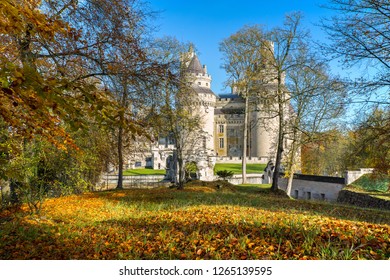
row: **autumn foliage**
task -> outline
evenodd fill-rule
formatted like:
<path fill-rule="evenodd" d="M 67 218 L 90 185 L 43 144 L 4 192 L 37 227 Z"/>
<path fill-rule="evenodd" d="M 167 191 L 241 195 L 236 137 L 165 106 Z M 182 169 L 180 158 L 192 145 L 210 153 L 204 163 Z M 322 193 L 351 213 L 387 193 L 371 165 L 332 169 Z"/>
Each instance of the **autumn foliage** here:
<path fill-rule="evenodd" d="M 328 204 L 292 200 L 282 196 L 250 187 L 238 187 L 226 186 L 221 189 L 210 187 L 193 185 L 181 190 L 162 188 L 150 190 L 128 190 L 88 193 L 78 196 L 71 196 L 48 200 L 43 207 L 41 216 L 32 216 L 19 212 L 2 212 L 0 218 L 2 229 L 0 240 L 0 259 L 234 259 L 238 260 L 255 259 L 390 259 L 390 222 L 388 213 L 372 210 L 366 210 Z"/>

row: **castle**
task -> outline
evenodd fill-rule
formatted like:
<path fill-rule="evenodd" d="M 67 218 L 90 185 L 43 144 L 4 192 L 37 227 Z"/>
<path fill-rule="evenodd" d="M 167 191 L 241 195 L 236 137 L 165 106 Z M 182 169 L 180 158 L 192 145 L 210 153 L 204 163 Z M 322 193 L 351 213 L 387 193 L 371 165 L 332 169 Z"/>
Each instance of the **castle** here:
<path fill-rule="evenodd" d="M 212 80 L 211 76 L 207 71 L 207 66 L 201 64 L 197 55 L 192 51 L 188 53 L 189 59 L 186 65 L 188 74 L 192 77 L 192 87 L 196 94 L 199 102 L 196 102 L 198 109 L 202 116 L 202 129 L 206 136 L 198 146 L 203 148 L 203 152 L 194 151 L 192 155 L 189 155 L 186 161 L 195 162 L 198 170 L 197 177 L 202 180 L 214 180 L 213 168 L 216 162 L 233 163 L 240 163 L 243 155 L 243 145 L 245 106 L 245 99 L 241 98 L 237 93 L 233 92 L 230 94 L 215 94 L 211 89 L 211 84 Z M 270 160 L 274 159 L 276 150 L 276 141 L 277 131 L 273 128 L 277 127 L 276 118 L 272 118 L 268 116 L 261 110 L 256 110 L 258 102 L 253 102 L 249 116 L 247 150 L 247 163 L 266 163 Z M 172 171 L 172 164 L 175 147 L 174 139 L 167 137 L 160 137 L 156 142 L 151 145 L 151 151 L 142 161 L 138 160 L 131 167 L 139 167 L 143 166 L 150 167 L 154 169 L 165 169 Z M 174 176 L 173 173 L 168 176 Z"/>

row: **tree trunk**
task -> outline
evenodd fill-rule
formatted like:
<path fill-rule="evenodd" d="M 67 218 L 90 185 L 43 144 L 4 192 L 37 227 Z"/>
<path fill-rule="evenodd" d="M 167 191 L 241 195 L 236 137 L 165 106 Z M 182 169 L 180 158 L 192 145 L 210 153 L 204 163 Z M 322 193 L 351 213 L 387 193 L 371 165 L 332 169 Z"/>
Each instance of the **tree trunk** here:
<path fill-rule="evenodd" d="M 288 181 L 286 190 L 286 194 L 291 197 L 291 192 L 293 180 L 293 178 L 295 170 L 295 166 L 296 152 L 298 148 L 298 144 L 299 142 L 297 138 L 297 132 L 296 128 L 297 124 L 295 124 L 295 126 L 293 129 L 293 140 L 291 147 L 290 156 L 288 164 L 288 176 L 289 174 Z"/>
<path fill-rule="evenodd" d="M 123 132 L 122 119 L 121 117 L 118 133 L 118 147 L 117 145 L 118 153 L 118 178 L 117 189 L 123 189 Z"/>
<path fill-rule="evenodd" d="M 294 156 L 296 152 L 296 145 L 297 144 L 293 143 L 291 149 L 291 155 L 289 164 L 288 177 L 288 181 L 286 190 L 286 194 L 290 197 L 291 197 L 291 191 L 292 187 L 293 179 L 295 168 L 294 169 L 295 161 Z"/>
<path fill-rule="evenodd" d="M 243 141 L 242 158 L 242 184 L 246 184 L 246 162 L 247 150 L 248 136 L 248 132 L 249 112 L 249 97 L 247 92 L 245 100 L 245 110 L 244 129 Z"/>
<path fill-rule="evenodd" d="M 177 153 L 178 175 L 178 189 L 183 189 L 184 187 L 184 173 L 183 156 L 181 148 L 178 145 L 177 149 Z M 175 175 L 176 177 L 176 174 Z"/>
<path fill-rule="evenodd" d="M 278 117 L 279 115 L 278 122 L 279 120 L 278 127 L 278 138 L 277 149 L 276 158 L 273 176 L 273 180 L 271 188 L 272 191 L 276 192 L 279 188 L 278 182 L 279 184 L 280 169 L 282 157 L 283 150 L 284 130 L 284 105 L 282 96 L 281 83 L 281 77 L 279 73 L 278 78 Z"/>
<path fill-rule="evenodd" d="M 19 204 L 20 201 L 19 198 L 17 191 L 18 187 L 19 187 L 19 183 L 12 179 L 11 178 L 10 185 L 10 201 L 12 205 L 16 205 Z"/>

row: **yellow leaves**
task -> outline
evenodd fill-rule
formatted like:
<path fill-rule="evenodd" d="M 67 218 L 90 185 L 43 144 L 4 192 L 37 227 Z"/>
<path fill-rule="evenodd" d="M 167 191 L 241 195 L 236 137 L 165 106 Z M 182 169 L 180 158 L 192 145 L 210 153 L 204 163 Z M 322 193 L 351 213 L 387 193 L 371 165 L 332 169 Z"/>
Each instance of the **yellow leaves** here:
<path fill-rule="evenodd" d="M 38 8 L 40 4 L 39 1 L 34 1 L 35 3 L 27 4 L 26 2 L 14 3 L 6 0 L 1 2 L 0 7 L 0 32 L 2 33 L 20 36 L 28 30 L 30 34 L 34 36 L 37 32 L 42 39 L 53 40 L 54 34 L 62 29 L 62 23 L 57 19 L 51 19 L 46 15 L 41 12 Z"/>
<path fill-rule="evenodd" d="M 275 248 L 273 245 L 270 245 L 267 249 L 272 252 L 276 249 Z"/>
<path fill-rule="evenodd" d="M 5 258 L 14 252 L 12 257 L 26 259 L 37 258 L 52 259 L 56 258 L 71 259 L 237 259 L 300 259 L 347 258 L 383 259 L 390 257 L 390 247 L 389 226 L 354 222 L 337 219 L 326 219 L 322 217 L 305 215 L 297 212 L 290 214 L 280 211 L 270 211 L 258 208 L 234 206 L 217 206 L 197 205 L 189 207 L 161 207 L 160 202 L 166 203 L 171 200 L 174 206 L 178 201 L 172 194 L 173 190 L 161 189 L 152 190 L 129 190 L 117 192 L 93 193 L 48 200 L 42 212 L 46 219 L 25 218 L 12 221 L 13 225 L 22 229 L 18 231 L 6 229 L 6 233 L 0 243 L 0 258 Z M 155 197 L 159 197 L 159 202 L 155 202 Z"/>

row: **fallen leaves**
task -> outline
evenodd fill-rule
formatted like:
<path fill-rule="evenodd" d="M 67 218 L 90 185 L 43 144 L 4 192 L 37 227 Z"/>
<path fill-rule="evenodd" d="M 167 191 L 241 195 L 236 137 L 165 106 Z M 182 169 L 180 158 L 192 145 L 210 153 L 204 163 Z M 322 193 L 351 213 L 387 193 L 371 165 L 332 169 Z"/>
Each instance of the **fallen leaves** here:
<path fill-rule="evenodd" d="M 390 259 L 390 227 L 385 225 L 351 221 L 317 215 L 306 212 L 268 210 L 257 207 L 245 207 L 237 205 L 203 205 L 177 206 L 171 190 L 131 190 L 118 192 L 96 193 L 52 199 L 47 201 L 42 211 L 43 219 L 20 215 L 5 223 L 0 238 L 0 259 L 7 259 L 234 259 Z M 157 191 L 160 199 L 158 203 L 152 204 Z M 152 203 L 150 208 L 139 209 L 147 203 Z M 162 208 L 162 203 L 170 203 Z"/>

